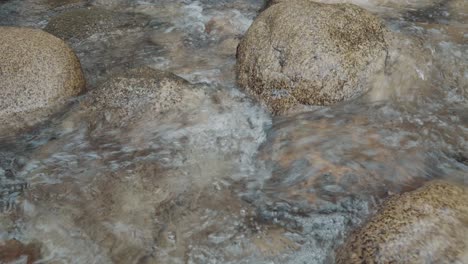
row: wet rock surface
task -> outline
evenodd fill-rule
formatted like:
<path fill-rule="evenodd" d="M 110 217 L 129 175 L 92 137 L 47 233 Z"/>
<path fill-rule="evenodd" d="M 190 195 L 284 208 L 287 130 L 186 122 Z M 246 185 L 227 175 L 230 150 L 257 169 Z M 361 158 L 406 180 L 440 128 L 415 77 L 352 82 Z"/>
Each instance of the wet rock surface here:
<path fill-rule="evenodd" d="M 48 5 L 52 8 L 60 8 L 64 6 L 80 4 L 84 2 L 85 2 L 86 4 L 87 0 L 44 0 L 47 4 Z"/>
<path fill-rule="evenodd" d="M 387 52 L 387 45 L 384 38 L 385 28 L 379 19 L 366 11 L 356 6 L 347 4 L 330 5 L 301 0 L 289 2 L 278 3 L 261 13 L 246 33 L 238 48 L 236 72 L 239 85 L 262 102 L 274 113 L 283 113 L 298 105 L 328 105 L 358 97 L 370 89 L 368 81 L 378 72 L 383 70 Z"/>
<path fill-rule="evenodd" d="M 25 245 L 20 242 L 16 240 L 7 240 L 4 244 L 0 244 L 0 261 L 3 263 L 11 263 L 17 261 L 22 261 L 22 263 L 32 264 L 41 258 L 40 251 L 40 246 L 32 243 Z"/>
<path fill-rule="evenodd" d="M 325 3 L 331 4 L 344 3 L 354 4 L 374 11 L 382 11 L 382 8 L 388 9 L 389 8 L 394 9 L 400 11 L 430 8 L 439 4 L 444 3 L 444 1 L 440 0 L 436 1 L 424 0 L 371 0 L 367 1 L 353 0 L 319 0 L 315 1 L 311 0 L 306 1 Z M 267 0 L 265 3 L 265 8 L 275 4 L 283 2 L 288 2 L 288 0 Z"/>
<path fill-rule="evenodd" d="M 107 28 L 88 37 L 67 40 L 82 61 L 90 91 L 31 132 L 0 139 L 0 196 L 4 208 L 0 215 L 0 246 L 17 239 L 24 246 L 39 240 L 41 254 L 37 262 L 67 263 L 225 263 L 229 264 L 314 263 L 335 263 L 335 249 L 390 196 L 415 190 L 436 177 L 466 185 L 468 137 L 468 118 L 466 111 L 465 45 L 463 27 L 456 14 L 444 15 L 448 7 L 435 1 L 433 6 L 412 10 L 379 6 L 381 1 L 366 1 L 384 21 L 391 38 L 384 36 L 388 55 L 385 74 L 373 80 L 373 89 L 358 99 L 335 105 L 325 106 L 297 115 L 273 117 L 235 85 L 236 46 L 257 15 L 264 1 L 256 0 L 107 0 L 81 1 L 54 7 L 46 0 L 10 0 L 0 6 L 0 24 L 44 28 L 50 19 L 85 6 L 99 7 L 120 14 L 143 14 L 150 22 L 146 25 L 132 24 Z"/>
<path fill-rule="evenodd" d="M 337 263 L 389 263 L 393 262 L 400 263 L 425 263 L 429 262 L 444 263 L 465 263 L 468 259 L 468 204 L 467 200 L 468 194 L 466 187 L 446 182 L 434 181 L 414 191 L 391 197 L 373 217 L 358 230 L 353 233 L 337 253 Z"/>
<path fill-rule="evenodd" d="M 76 9 L 62 13 L 52 18 L 48 23 L 44 30 L 62 39 L 67 40 L 73 39 L 80 40 L 87 38 L 96 33 L 104 33 L 124 27 L 126 28 L 144 25 L 148 21 L 145 21 L 143 16 L 136 14 L 129 14 L 114 12 L 100 8 L 83 8 L 81 9 Z"/>
<path fill-rule="evenodd" d="M 147 67 L 141 68 L 131 69 L 121 73 L 116 73 L 112 75 L 97 88 L 91 92 L 81 104 L 81 108 L 89 113 L 89 117 L 95 126 L 110 124 L 108 125 L 119 127 L 137 123 L 139 121 L 144 120 L 148 122 L 158 115 L 161 115 L 168 111 L 182 109 L 187 110 L 198 106 L 204 95 L 200 87 L 196 87 L 177 75 L 171 73 L 153 69 Z"/>
<path fill-rule="evenodd" d="M 0 133 L 2 136 L 11 135 L 19 130 L 24 129 L 43 121 L 52 113 L 67 104 L 69 99 L 85 91 L 85 80 L 78 60 L 74 53 L 64 42 L 53 36 L 40 30 L 24 28 L 0 27 L 1 38 L 0 43 L 0 118 L 2 125 Z"/>

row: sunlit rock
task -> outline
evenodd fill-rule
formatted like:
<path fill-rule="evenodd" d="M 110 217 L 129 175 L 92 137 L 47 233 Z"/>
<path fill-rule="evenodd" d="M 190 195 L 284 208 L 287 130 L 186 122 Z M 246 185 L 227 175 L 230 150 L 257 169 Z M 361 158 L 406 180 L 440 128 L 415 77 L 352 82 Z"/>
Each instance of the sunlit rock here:
<path fill-rule="evenodd" d="M 240 86 L 263 103 L 275 114 L 286 112 L 297 105 L 328 105 L 358 97 L 369 89 L 368 80 L 376 73 L 383 69 L 387 52 L 387 45 L 384 38 L 385 29 L 379 19 L 363 9 L 353 5 L 345 4 L 333 5 L 321 4 L 303 0 L 296 0 L 288 3 L 284 2 L 272 6 L 260 14 L 243 38 L 238 48 L 237 57 L 237 79 Z"/>
<path fill-rule="evenodd" d="M 44 120 L 57 109 L 65 105 L 70 98 L 85 90 L 85 82 L 79 61 L 71 49 L 61 40 L 43 31 L 25 28 L 0 27 L 0 124 L 0 134 L 4 133 L 9 134 L 33 125 Z"/>
<path fill-rule="evenodd" d="M 338 251 L 337 260 L 338 264 L 364 263 L 466 263 L 468 259 L 468 191 L 466 187 L 443 182 L 436 181 L 414 191 L 390 198 L 383 206 L 367 223 L 349 237 L 343 247 Z"/>
<path fill-rule="evenodd" d="M 332 4 L 343 3 L 348 3 L 357 5 L 368 9 L 377 11 L 381 7 L 380 11 L 391 9 L 394 9 L 398 11 L 405 10 L 409 10 L 429 8 L 443 2 L 442 0 L 307 0 L 309 1 Z M 267 0 L 265 3 L 265 7 L 268 7 L 274 4 L 285 2 L 289 2 L 289 0 Z"/>

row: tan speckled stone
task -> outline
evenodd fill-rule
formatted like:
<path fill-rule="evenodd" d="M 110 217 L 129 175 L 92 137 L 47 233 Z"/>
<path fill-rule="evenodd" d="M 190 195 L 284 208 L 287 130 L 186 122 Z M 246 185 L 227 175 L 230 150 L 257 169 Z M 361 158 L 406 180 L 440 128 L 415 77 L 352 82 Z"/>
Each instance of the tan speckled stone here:
<path fill-rule="evenodd" d="M 339 4 L 333 5 L 317 3 L 305 0 L 293 0 L 275 4 L 260 14 L 246 33 L 238 48 L 237 72 L 238 84 L 260 100 L 275 114 L 283 113 L 298 105 L 328 105 L 355 98 L 368 90 L 367 81 L 373 74 L 383 69 L 387 51 L 386 43 L 384 39 L 384 27 L 379 19 L 362 8 L 349 4 Z"/>
<path fill-rule="evenodd" d="M 390 198 L 370 221 L 350 236 L 342 247 L 338 250 L 336 263 L 341 264 L 368 263 L 468 263 L 468 190 L 464 185 L 457 186 L 451 183 L 439 181 L 434 181 L 414 191 Z"/>
<path fill-rule="evenodd" d="M 86 100 L 82 101 L 82 108 L 88 111 L 88 116 L 93 124 L 97 124 L 103 122 L 104 124 L 117 127 L 124 126 L 143 120 L 149 122 L 163 112 L 180 107 L 187 108 L 193 103 L 199 102 L 203 94 L 201 90 L 195 87 L 184 79 L 172 73 L 153 69 L 146 67 L 142 67 L 129 70 L 125 72 L 115 74 L 97 88 L 90 93 Z"/>
<path fill-rule="evenodd" d="M 307 1 L 315 2 L 331 4 L 342 3 L 348 3 L 353 4 L 372 10 L 377 10 L 374 8 L 382 7 L 387 9 L 390 8 L 402 11 L 405 11 L 413 9 L 420 9 L 429 8 L 437 5 L 445 1 L 443 0 L 309 0 Z M 265 8 L 277 3 L 284 2 L 289 2 L 292 0 L 266 0 L 265 3 Z"/>
<path fill-rule="evenodd" d="M 79 61 L 71 49 L 61 40 L 43 31 L 34 29 L 7 27 L 0 27 L 0 135 L 7 134 L 12 134 L 19 130 L 26 128 L 44 120 L 58 108 L 64 106 L 69 98 L 76 95 L 85 90 L 85 82 Z"/>

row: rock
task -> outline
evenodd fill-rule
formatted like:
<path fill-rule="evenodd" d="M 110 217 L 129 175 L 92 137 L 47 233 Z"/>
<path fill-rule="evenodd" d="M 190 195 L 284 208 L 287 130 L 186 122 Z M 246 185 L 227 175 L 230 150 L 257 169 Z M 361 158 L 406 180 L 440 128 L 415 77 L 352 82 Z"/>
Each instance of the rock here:
<path fill-rule="evenodd" d="M 61 40 L 40 30 L 24 28 L 0 27 L 0 84 L 0 124 L 1 122 L 0 134 L 7 133 L 12 134 L 19 130 L 29 127 L 42 121 L 59 108 L 65 105 L 70 97 L 77 95 L 85 90 L 85 82 L 79 61 L 71 49 Z"/>
<path fill-rule="evenodd" d="M 417 190 L 390 198 L 370 221 L 350 236 L 342 247 L 338 250 L 336 263 L 340 264 L 365 263 L 468 263 L 468 189 L 464 186 L 459 186 L 446 182 L 434 181 Z"/>
<path fill-rule="evenodd" d="M 464 0 L 452 0 L 447 3 L 451 18 L 458 21 L 463 25 L 466 25 L 468 22 L 468 2 Z"/>
<path fill-rule="evenodd" d="M 91 0 L 92 4 L 95 6 L 100 6 L 108 8 L 114 8 L 128 5 L 129 0 Z"/>
<path fill-rule="evenodd" d="M 298 105 L 328 105 L 358 97 L 370 88 L 367 83 L 372 76 L 383 69 L 387 52 L 387 47 L 384 37 L 385 29 L 379 19 L 363 9 L 349 4 L 327 5 L 304 0 L 295 0 L 290 2 L 281 2 L 270 7 L 259 15 L 247 32 L 238 47 L 236 72 L 239 85 L 261 101 L 275 114 L 281 114 Z"/>
<path fill-rule="evenodd" d="M 40 247 L 38 244 L 29 244 L 25 245 L 17 240 L 8 240 L 1 244 L 0 242 L 0 263 L 25 263 L 30 264 L 34 263 L 39 259 L 41 254 Z M 13 262 L 18 260 L 23 257 L 26 257 L 26 262 L 23 261 L 19 262 Z"/>
<path fill-rule="evenodd" d="M 83 4 L 83 0 L 45 0 L 46 4 L 52 8 L 56 8 L 61 7 L 68 5 Z"/>
<path fill-rule="evenodd" d="M 76 39 L 79 40 L 85 39 L 96 33 L 103 33 L 120 28 L 134 26 L 142 26 L 146 23 L 143 16 L 126 14 L 127 13 L 118 13 L 99 8 L 83 8 L 69 11 L 59 14 L 51 19 L 44 30 L 64 40 Z"/>
<path fill-rule="evenodd" d="M 357 5 L 370 10 L 377 11 L 382 7 L 380 11 L 387 12 L 389 7 L 398 11 L 403 10 L 408 10 L 429 8 L 437 5 L 444 2 L 443 0 L 369 0 L 365 1 L 359 0 L 309 0 L 307 1 L 331 4 L 344 3 L 348 3 Z M 287 0 L 267 0 L 265 3 L 265 8 L 277 3 L 284 2 L 290 2 Z"/>
<path fill-rule="evenodd" d="M 97 123 L 101 122 L 115 126 L 126 126 L 139 120 L 143 120 L 145 116 L 147 121 L 152 120 L 161 113 L 173 109 L 180 107 L 190 107 L 191 102 L 194 102 L 200 99 L 201 92 L 194 87 L 187 81 L 171 73 L 144 67 L 142 67 L 115 74 L 112 76 L 99 87 L 91 92 L 86 100 L 82 103 L 82 108 L 90 112 L 92 123 Z"/>
<path fill-rule="evenodd" d="M 235 56 L 236 52 L 236 49 L 239 43 L 239 40 L 236 38 L 228 38 L 220 42 L 219 47 L 218 45 L 217 53 L 222 56 Z"/>

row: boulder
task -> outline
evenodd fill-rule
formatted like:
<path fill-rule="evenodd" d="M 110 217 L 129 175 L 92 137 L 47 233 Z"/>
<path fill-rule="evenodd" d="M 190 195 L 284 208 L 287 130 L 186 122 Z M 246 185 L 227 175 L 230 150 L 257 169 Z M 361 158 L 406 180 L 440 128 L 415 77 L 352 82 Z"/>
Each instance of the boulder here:
<path fill-rule="evenodd" d="M 436 181 L 429 183 L 417 190 L 392 197 L 383 206 L 364 226 L 351 235 L 337 253 L 336 263 L 340 264 L 367 263 L 468 263 L 468 187 L 461 185 L 456 185 L 446 182 Z"/>
<path fill-rule="evenodd" d="M 387 47 L 384 36 L 386 31 L 381 20 L 362 8 L 349 4 L 339 4 L 333 5 L 317 3 L 305 0 L 294 0 L 289 2 L 280 2 L 263 11 L 253 23 L 238 46 L 236 71 L 238 84 L 253 96 L 257 98 L 275 114 L 284 113 L 299 105 L 328 105 L 355 98 L 369 90 L 368 80 L 375 74 L 383 70 L 387 53 Z"/>
<path fill-rule="evenodd" d="M 430 8 L 438 5 L 444 2 L 443 0 L 307 0 L 310 1 L 331 4 L 344 3 L 348 3 L 357 5 L 373 11 L 382 11 L 388 13 L 388 8 L 394 9 L 397 11 L 405 11 L 409 10 Z M 288 0 L 267 0 L 265 3 L 265 8 L 277 3 L 284 2 L 291 2 Z"/>
<path fill-rule="evenodd" d="M 201 91 L 184 79 L 172 73 L 153 69 L 146 67 L 142 67 L 114 74 L 97 88 L 90 93 L 86 100 L 83 101 L 81 106 L 88 114 L 92 124 L 102 124 L 117 127 L 123 127 L 136 122 L 144 120 L 143 122 L 152 120 L 160 114 L 180 107 L 189 108 L 192 102 L 198 102 L 201 98 Z"/>
<path fill-rule="evenodd" d="M 44 120 L 51 114 L 66 104 L 71 97 L 77 95 L 85 90 L 85 82 L 79 61 L 71 49 L 61 40 L 43 31 L 34 29 L 7 27 L 0 27 L 0 84 L 0 124 L 0 135 L 5 133 L 12 134 L 19 130 L 26 128 Z"/>

